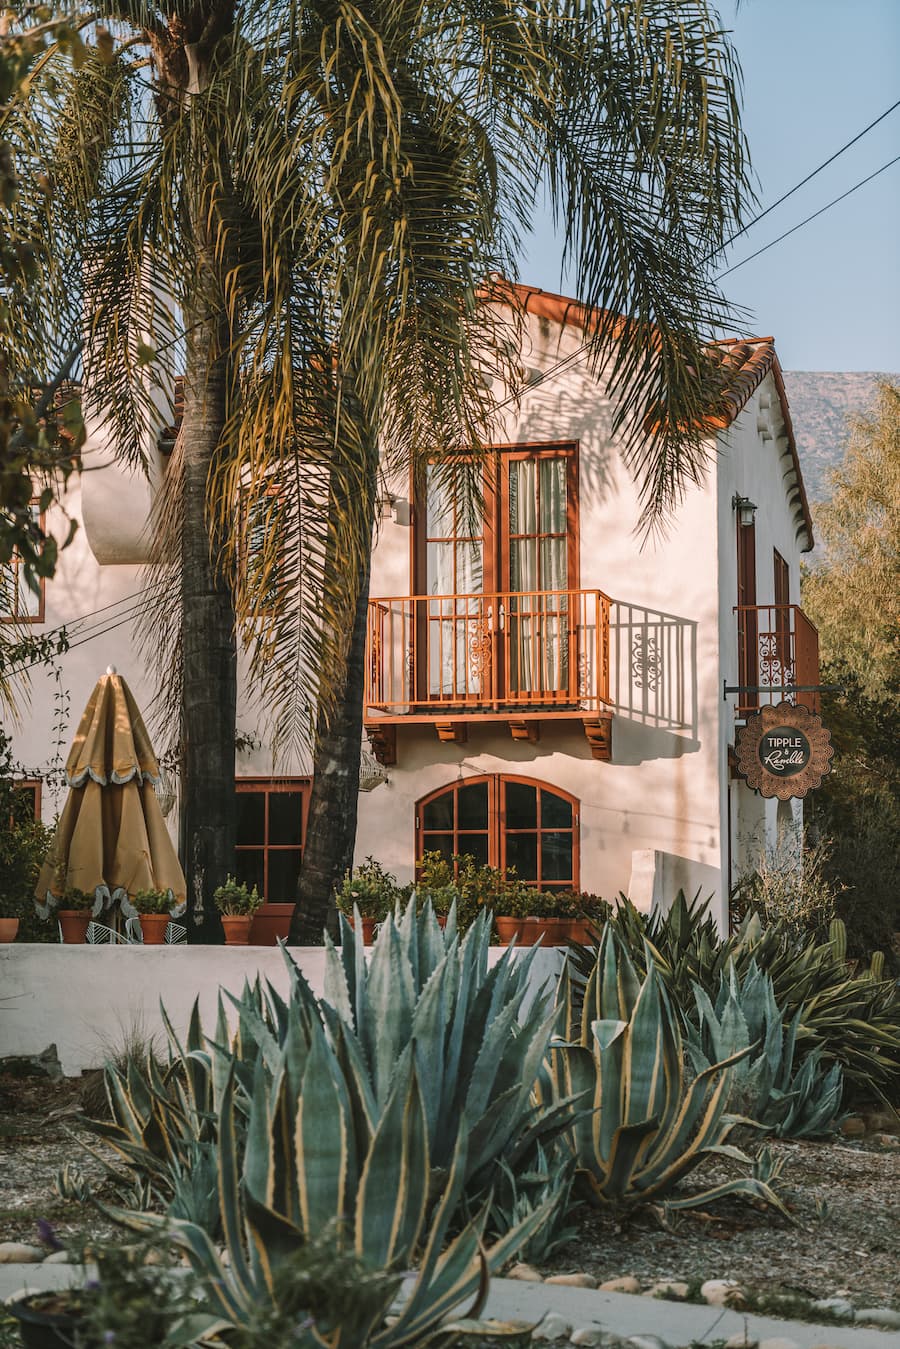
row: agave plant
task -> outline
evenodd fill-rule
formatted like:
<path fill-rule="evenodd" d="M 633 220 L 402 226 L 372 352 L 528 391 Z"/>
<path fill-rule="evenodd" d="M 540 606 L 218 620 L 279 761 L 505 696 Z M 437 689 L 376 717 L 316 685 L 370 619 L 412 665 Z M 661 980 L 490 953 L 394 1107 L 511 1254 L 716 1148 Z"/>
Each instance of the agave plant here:
<path fill-rule="evenodd" d="M 436 1336 L 449 1337 L 452 1313 L 467 1301 L 469 1318 L 483 1305 L 489 1274 L 510 1259 L 549 1216 L 550 1203 L 532 1212 L 489 1248 L 483 1245 L 487 1206 L 451 1237 L 451 1222 L 460 1206 L 467 1178 L 470 1131 L 466 1116 L 458 1115 L 445 1183 L 434 1203 L 430 1202 L 433 1176 L 426 1105 L 412 1044 L 402 1053 L 385 1099 L 380 1104 L 356 1066 L 347 1069 L 321 1020 L 295 998 L 286 1007 L 286 1033 L 280 1046 L 270 1041 L 257 1059 L 251 1090 L 246 1100 L 234 1064 L 220 1045 L 212 1050 L 218 1127 L 217 1188 L 225 1260 L 209 1232 L 194 1222 L 113 1209 L 113 1216 L 137 1228 L 167 1227 L 202 1281 L 219 1326 L 252 1327 L 262 1306 L 278 1311 L 279 1269 L 309 1243 L 331 1237 L 336 1254 L 353 1254 L 370 1273 L 404 1271 L 419 1256 L 413 1286 L 387 1322 L 400 1280 L 375 1281 L 373 1296 L 343 1309 L 334 1325 L 319 1325 L 311 1315 L 299 1323 L 294 1344 L 319 1347 L 346 1343 L 390 1349 L 431 1343 Z"/>
<path fill-rule="evenodd" d="M 740 1112 L 780 1137 L 820 1137 L 834 1132 L 839 1123 L 843 1083 L 839 1065 L 824 1065 L 820 1046 L 809 1054 L 795 1073 L 796 1042 L 804 1011 L 801 1006 L 786 1028 L 775 1000 L 771 978 L 752 959 L 745 975 L 739 978 L 733 961 L 721 979 L 715 1007 L 702 987 L 694 986 L 698 1025 L 687 1025 L 687 1050 L 697 1072 L 744 1049 L 751 1052 L 735 1065 L 732 1104 L 739 1103 Z"/>
<path fill-rule="evenodd" d="M 749 1165 L 749 1158 L 725 1142 L 736 1120 L 726 1112 L 734 1067 L 748 1054 L 746 1049 L 702 1070 L 689 1085 L 685 1076 L 680 1028 L 648 952 L 648 972 L 642 981 L 611 927 L 607 925 L 582 998 L 565 968 L 558 989 L 559 1024 L 548 1058 L 548 1083 L 557 1097 L 577 1097 L 579 1106 L 568 1135 L 584 1193 L 596 1204 L 624 1206 L 662 1199 L 670 1209 L 686 1208 L 732 1194 L 761 1199 L 785 1211 L 769 1186 L 747 1174 L 687 1196 L 671 1197 L 675 1186 L 707 1158 L 723 1155 Z"/>
<path fill-rule="evenodd" d="M 489 1187 L 495 1162 L 501 1155 L 514 1167 L 539 1140 L 547 1141 L 564 1126 L 569 1104 L 561 1101 L 546 1109 L 531 1098 L 555 1019 L 550 992 L 534 997 L 531 972 L 538 948 L 517 952 L 508 949 L 492 967 L 488 964 L 493 915 L 482 910 L 460 942 L 454 904 L 442 931 L 428 902 L 418 911 L 414 896 L 403 912 L 399 909 L 383 924 L 368 962 L 350 924 L 342 917 L 342 944 L 339 951 L 326 937 L 326 970 L 321 1012 L 344 1068 L 363 1077 L 379 1109 L 389 1094 L 399 1065 L 410 1052 L 416 1065 L 425 1108 L 431 1164 L 438 1181 L 449 1171 L 459 1117 L 464 1114 L 470 1123 L 465 1185 L 470 1200 Z"/>
<path fill-rule="evenodd" d="M 884 957 L 875 952 L 868 969 L 857 970 L 847 958 L 846 926 L 837 918 L 830 923 L 828 940 L 799 941 L 783 922 L 775 921 L 763 927 L 756 913 L 748 913 L 734 933 L 722 939 L 698 895 L 689 903 L 681 891 L 667 914 L 642 915 L 622 896 L 611 923 L 638 970 L 644 973 L 651 958 L 683 1024 L 694 1015 L 693 985 L 698 983 L 713 1000 L 731 962 L 742 977 L 753 961 L 772 978 L 775 999 L 786 1027 L 804 1009 L 797 1031 L 797 1060 L 820 1048 L 822 1057 L 841 1064 L 847 1094 L 865 1099 L 877 1096 L 891 1106 L 900 1098 L 900 1000 L 897 983 L 884 977 Z M 583 947 L 574 956 L 577 981 L 586 982 L 597 952 Z"/>

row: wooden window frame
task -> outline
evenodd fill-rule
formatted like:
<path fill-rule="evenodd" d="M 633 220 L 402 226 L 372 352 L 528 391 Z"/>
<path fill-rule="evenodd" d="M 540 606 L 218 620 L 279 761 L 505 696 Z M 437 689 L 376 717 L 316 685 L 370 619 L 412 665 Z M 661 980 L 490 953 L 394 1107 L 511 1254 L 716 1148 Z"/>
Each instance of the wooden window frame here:
<path fill-rule="evenodd" d="M 250 844 L 236 845 L 235 853 L 263 853 L 263 895 L 268 903 L 269 863 L 269 852 L 294 852 L 298 847 L 302 857 L 305 847 L 308 817 L 312 785 L 312 779 L 308 776 L 291 777 L 239 777 L 235 779 L 236 794 L 264 794 L 264 838 L 261 844 Z M 299 844 L 269 844 L 269 796 L 286 793 L 301 793 L 301 823 Z"/>
<path fill-rule="evenodd" d="M 425 830 L 422 823 L 425 806 L 448 793 L 457 793 L 460 789 L 484 783 L 488 784 L 488 813 L 486 829 L 463 831 L 463 840 L 466 833 L 482 835 L 487 833 L 488 849 L 487 865 L 505 871 L 508 832 L 515 834 L 537 834 L 538 877 L 534 880 L 524 882 L 538 889 L 565 891 L 580 891 L 580 801 L 569 792 L 544 780 L 517 774 L 482 774 L 452 781 L 428 793 L 417 801 L 415 807 L 415 855 L 417 865 L 425 850 L 423 840 L 424 834 L 453 834 L 453 853 L 465 853 L 465 846 L 457 846 L 461 835 L 457 823 L 458 811 L 454 802 L 454 825 L 450 830 Z M 572 832 L 572 881 L 541 879 L 541 839 L 542 833 Z M 520 783 L 537 789 L 537 826 L 535 830 L 517 829 L 507 831 L 504 787 L 511 783 Z M 541 827 L 541 794 L 544 790 L 568 802 L 572 809 L 572 830 Z"/>
<path fill-rule="evenodd" d="M 790 565 L 777 549 L 773 549 L 773 570 L 774 622 L 777 656 L 784 667 L 791 663 L 791 620 L 790 599 Z"/>
<path fill-rule="evenodd" d="M 482 594 L 507 592 L 510 572 L 509 535 L 504 523 L 508 516 L 508 472 L 504 468 L 514 459 L 521 460 L 566 457 L 567 566 L 569 591 L 580 590 L 579 443 L 576 439 L 545 442 L 498 443 L 487 448 L 484 461 L 484 513 L 482 575 Z M 423 477 L 414 491 L 411 569 L 412 593 L 419 597 L 427 594 L 427 518 L 426 485 Z"/>
<path fill-rule="evenodd" d="M 39 589 L 38 612 L 34 615 L 20 615 L 13 613 L 0 612 L 0 624 L 25 624 L 36 625 L 45 623 L 45 578 L 41 576 L 38 580 Z M 13 573 L 13 594 L 17 601 L 19 591 L 19 573 L 22 563 L 18 550 L 14 550 L 9 562 L 2 565 Z M 40 528 L 44 532 L 46 521 L 46 512 L 40 509 L 37 514 Z M 39 498 L 33 497 L 30 505 L 35 506 L 39 505 Z"/>

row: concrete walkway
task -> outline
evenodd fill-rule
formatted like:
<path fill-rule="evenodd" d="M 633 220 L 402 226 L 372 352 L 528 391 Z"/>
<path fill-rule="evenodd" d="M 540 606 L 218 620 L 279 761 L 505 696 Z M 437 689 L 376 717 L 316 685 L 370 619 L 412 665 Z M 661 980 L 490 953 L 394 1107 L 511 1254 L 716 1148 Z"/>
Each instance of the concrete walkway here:
<path fill-rule="evenodd" d="M 551 1312 L 563 1317 L 574 1329 L 595 1323 L 619 1337 L 653 1335 L 674 1346 L 721 1341 L 746 1330 L 754 1340 L 781 1338 L 792 1341 L 802 1349 L 828 1345 L 830 1349 L 900 1349 L 900 1332 L 788 1321 L 695 1304 L 665 1301 L 646 1297 L 494 1278 L 483 1317 L 502 1320 L 519 1320 L 535 1325 Z M 18 1293 L 67 1287 L 81 1281 L 84 1271 L 78 1266 L 62 1264 L 0 1264 L 0 1302 Z"/>
<path fill-rule="evenodd" d="M 671 1345 L 688 1345 L 693 1341 L 708 1343 L 724 1340 L 746 1330 L 753 1339 L 785 1338 L 805 1349 L 826 1345 L 833 1349 L 900 1349 L 900 1332 L 790 1321 L 697 1304 L 662 1300 L 634 1295 L 496 1278 L 492 1282 L 484 1317 L 537 1323 L 550 1311 L 565 1318 L 574 1328 L 596 1323 L 618 1336 L 654 1335 Z"/>

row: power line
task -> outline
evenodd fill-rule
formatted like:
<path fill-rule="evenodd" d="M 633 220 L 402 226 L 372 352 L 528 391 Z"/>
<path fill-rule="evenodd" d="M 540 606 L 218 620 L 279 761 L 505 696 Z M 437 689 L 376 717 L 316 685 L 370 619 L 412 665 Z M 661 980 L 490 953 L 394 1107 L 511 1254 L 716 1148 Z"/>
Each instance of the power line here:
<path fill-rule="evenodd" d="M 148 591 L 165 583 L 165 577 L 150 582 L 144 591 L 131 594 L 79 617 L 45 633 L 41 640 L 58 638 L 65 632 L 77 640 L 69 641 L 66 651 L 75 649 L 79 646 L 103 636 L 128 622 L 132 621 L 140 614 L 143 601 Z M 43 656 L 14 667 L 4 673 L 4 677 L 13 678 L 45 662 Z M 120 610 L 104 622 L 88 622 L 113 609 Z"/>
<path fill-rule="evenodd" d="M 844 153 L 900 106 L 899 99 L 865 128 L 773 203 L 727 239 L 704 260 L 708 261 L 726 248 L 792 196 Z"/>
<path fill-rule="evenodd" d="M 862 180 L 793 227 L 780 235 L 775 239 L 731 267 L 717 274 L 716 279 L 721 279 L 767 251 L 817 218 L 832 207 L 845 199 L 900 161 L 899 155 Z"/>

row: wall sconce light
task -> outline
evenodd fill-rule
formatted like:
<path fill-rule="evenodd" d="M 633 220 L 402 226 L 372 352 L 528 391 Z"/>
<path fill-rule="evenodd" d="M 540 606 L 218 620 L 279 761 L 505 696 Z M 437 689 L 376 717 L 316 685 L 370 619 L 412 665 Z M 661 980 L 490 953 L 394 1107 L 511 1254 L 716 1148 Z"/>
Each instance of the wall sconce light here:
<path fill-rule="evenodd" d="M 410 502 L 406 499 L 386 491 L 378 499 L 379 512 L 381 520 L 386 522 L 390 519 L 399 524 L 410 525 L 411 519 Z"/>
<path fill-rule="evenodd" d="M 757 505 L 747 497 L 745 497 L 735 494 L 732 501 L 733 509 L 737 512 L 738 522 L 742 526 L 750 526 L 754 524 L 755 516 Z"/>

